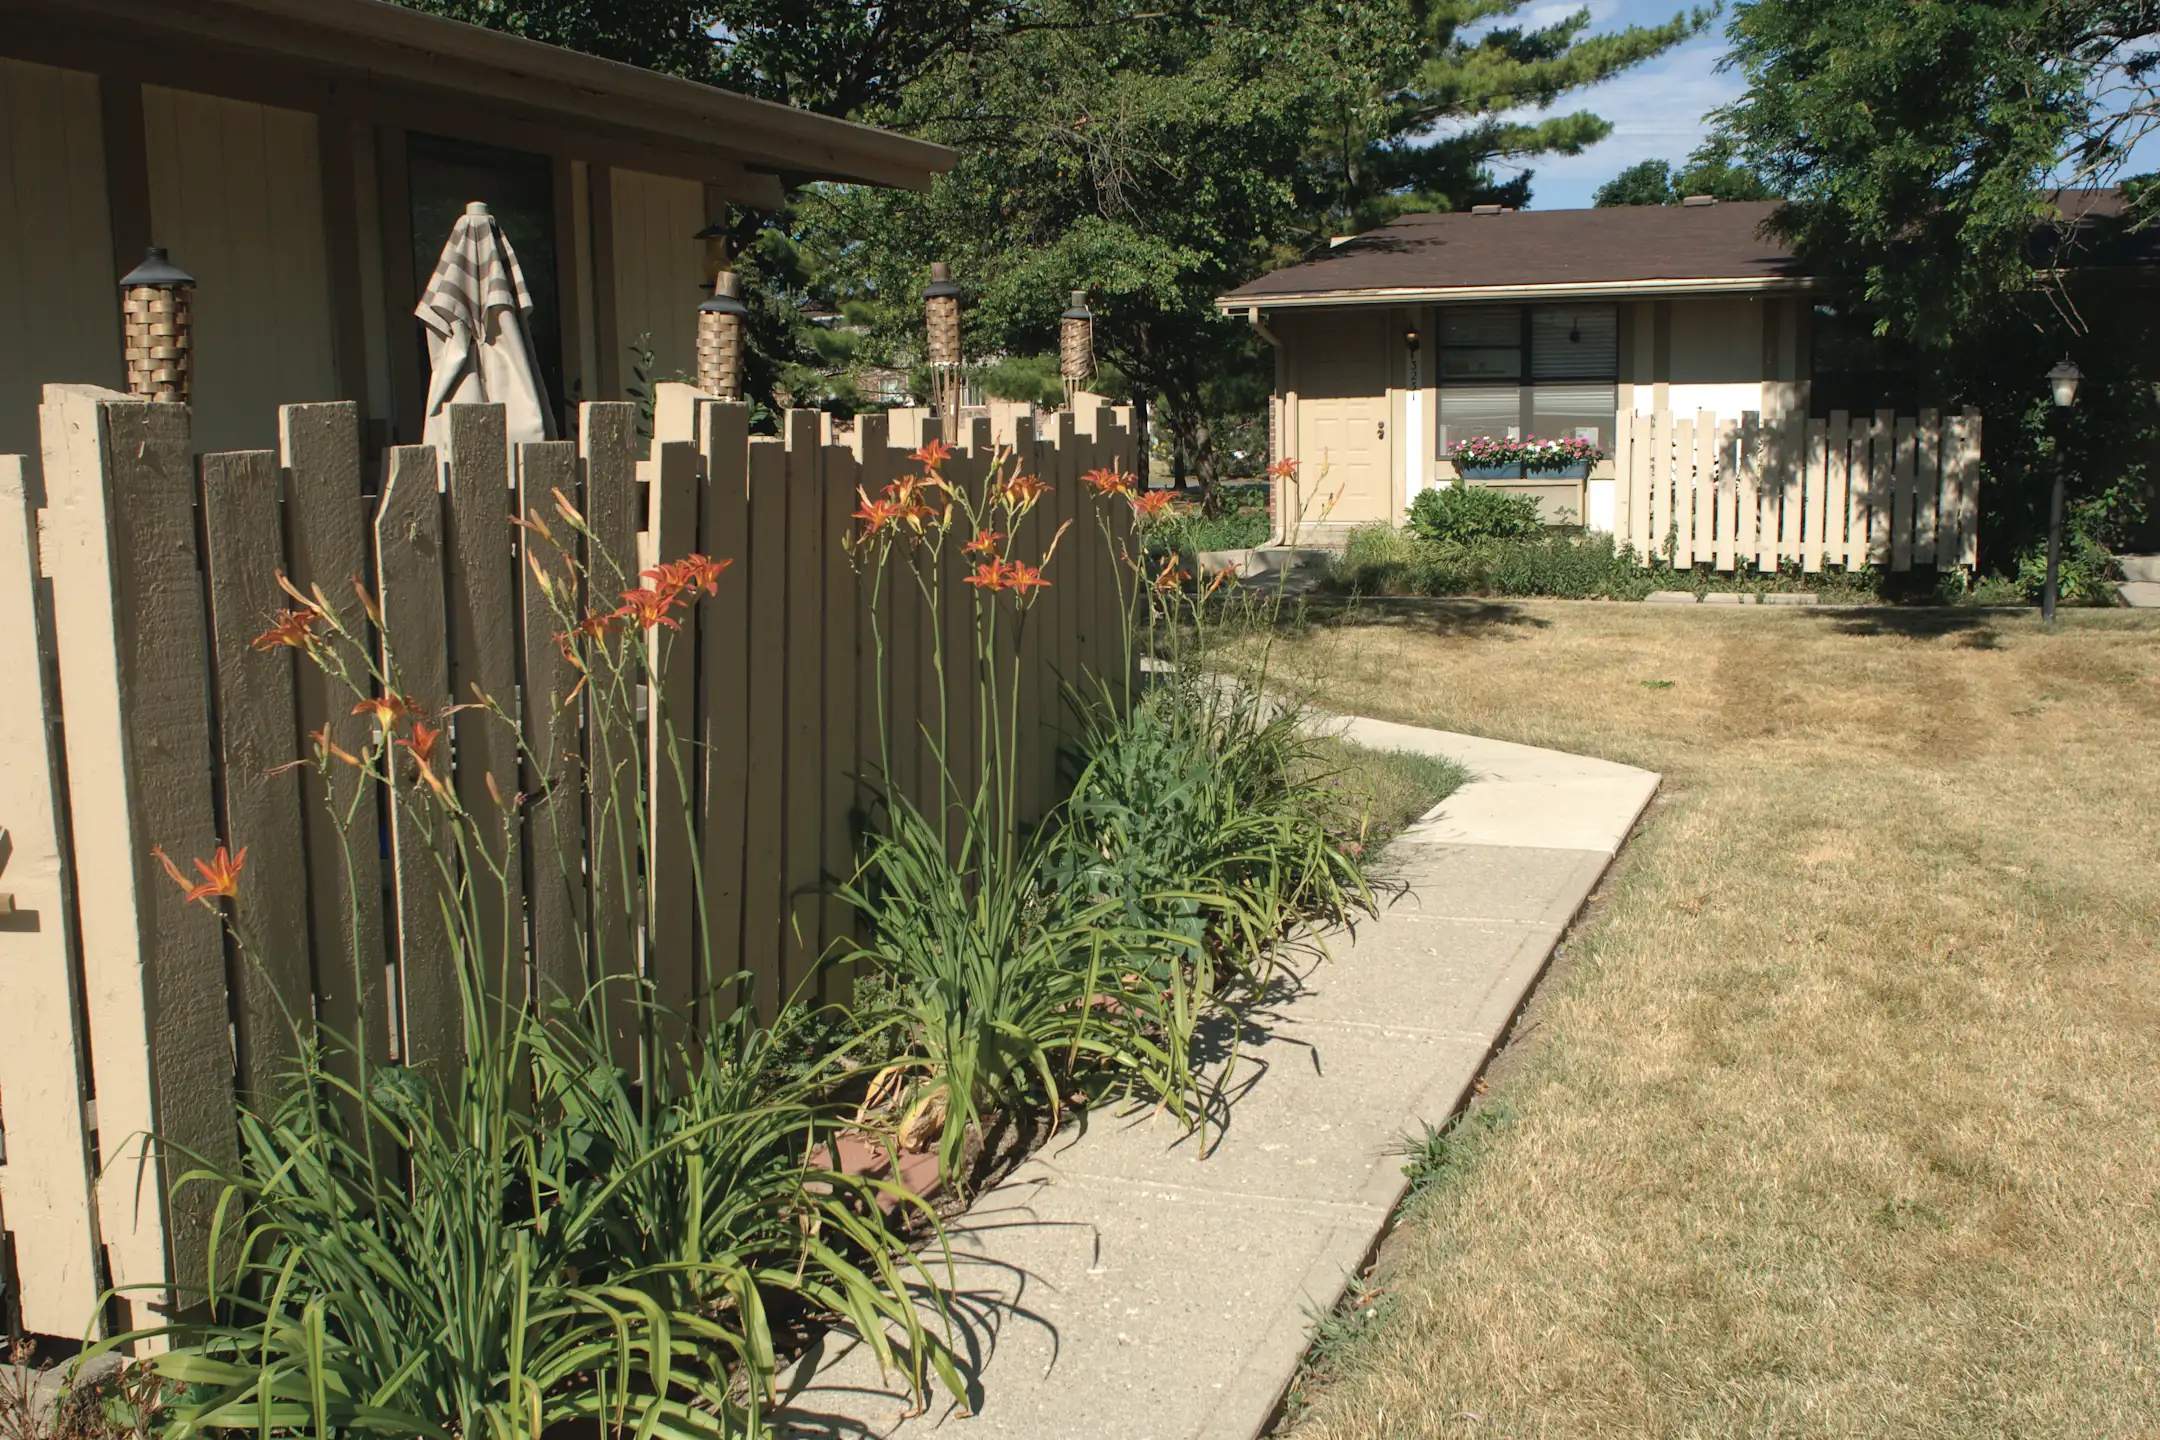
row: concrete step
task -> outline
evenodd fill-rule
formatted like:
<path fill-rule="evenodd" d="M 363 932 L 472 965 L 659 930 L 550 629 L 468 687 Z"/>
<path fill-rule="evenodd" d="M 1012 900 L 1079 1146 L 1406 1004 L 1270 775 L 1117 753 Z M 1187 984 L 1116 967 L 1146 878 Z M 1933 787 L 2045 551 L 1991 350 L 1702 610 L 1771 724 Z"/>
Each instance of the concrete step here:
<path fill-rule="evenodd" d="M 2160 609 L 2160 581 L 2125 581 L 2118 586 L 2119 593 L 2126 604 L 2134 608 L 2151 608 Z"/>
<path fill-rule="evenodd" d="M 2139 555 L 2119 555 L 2114 558 L 2125 580 L 2137 583 L 2160 583 L 2160 554 L 2143 554 Z"/>

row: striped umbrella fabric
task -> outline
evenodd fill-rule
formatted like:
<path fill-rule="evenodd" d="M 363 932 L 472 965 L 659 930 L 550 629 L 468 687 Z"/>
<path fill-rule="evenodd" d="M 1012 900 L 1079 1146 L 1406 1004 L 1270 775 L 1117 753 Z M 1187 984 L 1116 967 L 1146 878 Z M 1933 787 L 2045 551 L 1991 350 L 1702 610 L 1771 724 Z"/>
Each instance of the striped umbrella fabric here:
<path fill-rule="evenodd" d="M 555 438 L 553 419 L 531 338 L 530 319 L 532 303 L 513 248 L 484 204 L 473 202 L 454 227 L 414 312 L 425 328 L 431 370 L 422 439 L 445 457 L 448 444 L 447 406 L 459 403 L 497 403 L 505 407 L 509 444 Z"/>

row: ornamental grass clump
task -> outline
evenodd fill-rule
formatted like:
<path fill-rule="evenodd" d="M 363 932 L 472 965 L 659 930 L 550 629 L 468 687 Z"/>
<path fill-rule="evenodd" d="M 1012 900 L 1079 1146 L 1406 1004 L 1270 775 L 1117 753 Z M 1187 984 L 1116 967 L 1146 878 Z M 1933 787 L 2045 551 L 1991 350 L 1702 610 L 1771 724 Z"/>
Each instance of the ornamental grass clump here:
<path fill-rule="evenodd" d="M 528 755 L 518 722 L 487 694 L 435 714 L 408 695 L 388 637 L 381 652 L 319 592 L 301 595 L 258 644 L 289 646 L 351 688 L 365 736 L 315 735 L 313 759 L 341 810 L 388 800 L 425 841 L 457 981 L 463 1034 L 455 1054 L 430 1065 L 369 1064 L 367 1043 L 296 1019 L 297 1059 L 277 1092 L 240 1110 L 236 1162 L 195 1165 L 179 1182 L 217 1190 L 207 1273 L 186 1285 L 174 1319 L 102 1343 L 162 1350 L 143 1363 L 177 1390 L 163 1417 L 170 1440 L 210 1431 L 530 1440 L 564 1424 L 683 1440 L 764 1435 L 787 1326 L 833 1318 L 850 1324 L 920 1397 L 932 1370 L 957 1400 L 963 1395 L 945 1340 L 927 1330 L 919 1304 L 939 1280 L 879 1203 L 936 1223 L 905 1190 L 820 1164 L 841 1128 L 861 1129 L 837 1099 L 855 1080 L 847 1044 L 802 1065 L 794 1011 L 771 1026 L 713 996 L 695 1023 L 662 1011 L 629 979 L 581 993 L 528 996 L 522 949 L 506 931 L 508 839 L 527 811 L 588 814 L 593 872 L 647 873 L 635 690 L 652 685 L 681 612 L 713 591 L 724 563 L 692 555 L 629 578 L 606 559 L 578 513 L 558 494 L 554 517 L 525 516 L 528 558 L 563 627 L 558 639 L 583 696 L 592 776 L 573 791 L 491 797 L 476 813 L 449 782 L 446 725 L 499 727 Z M 245 911 L 234 907 L 247 850 L 220 850 L 191 880 L 166 862 L 191 899 L 221 910 L 244 958 L 254 954 Z M 593 974 L 634 975 L 636 956 L 592 955 Z M 367 620 L 380 628 L 381 610 L 362 592 Z"/>
<path fill-rule="evenodd" d="M 1134 1093 L 1179 1115 L 1195 1114 L 1190 1038 L 1207 998 L 1207 974 L 1116 904 L 1059 884 L 1057 814 L 1028 825 L 1019 813 L 1021 638 L 1065 530 L 1037 558 L 1016 554 L 1012 536 L 1049 487 L 1000 451 L 975 484 L 948 474 L 952 451 L 935 440 L 912 456 L 919 470 L 862 499 L 847 548 L 874 597 L 870 611 L 881 698 L 888 669 L 887 637 L 896 605 L 911 591 L 933 617 L 964 606 L 965 643 L 948 643 L 946 625 L 928 627 L 936 705 L 916 735 L 894 736 L 894 719 L 878 711 L 885 828 L 868 839 L 858 870 L 839 890 L 865 920 L 869 937 L 843 955 L 890 992 L 902 1029 L 902 1047 L 870 1093 L 908 1142 L 934 1139 L 943 1175 L 958 1184 L 970 1137 L 984 1138 L 999 1121 L 1044 1115 L 1053 1125 L 1070 1100 Z M 920 740 L 929 754 L 928 794 L 909 796 L 891 787 L 893 748 Z M 968 565 L 959 589 L 948 582 L 947 558 L 956 549 Z M 963 742 L 980 766 L 959 762 Z M 956 731 L 973 716 L 972 736 Z"/>

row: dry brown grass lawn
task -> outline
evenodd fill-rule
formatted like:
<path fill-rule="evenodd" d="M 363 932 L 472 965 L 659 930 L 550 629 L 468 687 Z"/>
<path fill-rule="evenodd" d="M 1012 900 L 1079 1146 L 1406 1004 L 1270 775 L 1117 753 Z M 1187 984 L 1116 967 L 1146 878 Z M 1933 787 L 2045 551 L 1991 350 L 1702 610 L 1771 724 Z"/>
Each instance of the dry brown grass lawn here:
<path fill-rule="evenodd" d="M 1277 651 L 1341 709 L 1599 755 L 1663 771 L 1665 784 L 1494 1097 L 1508 1117 L 1479 1156 L 1416 1204 L 1383 1261 L 1381 1317 L 1328 1360 L 1291 1433 L 1306 1440 L 1375 1436 L 2147 1436 L 2160 1434 L 2160 623 L 2131 613 L 2072 613 L 2053 637 L 2023 617 L 1812 614 L 1535 602 L 1438 606 L 1409 617 L 1319 628 Z"/>

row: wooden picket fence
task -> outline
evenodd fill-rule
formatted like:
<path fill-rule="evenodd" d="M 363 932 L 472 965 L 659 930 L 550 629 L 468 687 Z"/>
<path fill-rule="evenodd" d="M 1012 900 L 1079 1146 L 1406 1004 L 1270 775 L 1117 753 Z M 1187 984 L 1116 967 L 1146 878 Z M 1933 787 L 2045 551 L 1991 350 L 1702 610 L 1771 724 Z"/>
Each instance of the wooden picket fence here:
<path fill-rule="evenodd" d="M 1812 574 L 1829 564 L 1852 570 L 1874 565 L 1905 572 L 1916 565 L 1973 568 L 1977 561 L 1981 416 L 1973 409 L 1947 418 L 1932 409 L 1903 418 L 1886 409 L 1870 417 L 1834 411 L 1826 420 L 1801 417 L 1767 424 L 1753 411 L 1732 420 L 1707 410 L 1688 415 L 1623 413 L 1618 417 L 1613 533 L 1644 559 L 1669 558 L 1672 565 L 1772 571 L 1791 563 Z"/>
<path fill-rule="evenodd" d="M 868 590 L 840 547 L 858 494 L 912 469 L 907 453 L 939 431 L 923 412 L 865 417 L 837 443 L 828 416 L 789 412 L 781 438 L 751 437 L 745 407 L 662 386 L 648 447 L 631 404 L 583 404 L 577 439 L 506 449 L 500 407 L 458 407 L 443 469 L 426 446 L 389 451 L 379 501 L 364 497 L 358 413 L 350 403 L 284 407 L 278 451 L 194 456 L 187 409 L 80 386 L 51 386 L 41 413 L 43 466 L 0 456 L 0 665 L 19 688 L 0 716 L 0 1088 L 5 1123 L 0 1220 L 12 1240 L 22 1326 L 35 1333 L 84 1334 L 103 1284 L 139 1287 L 132 1319 L 148 1323 L 176 1276 L 201 1276 L 211 1201 L 207 1186 L 170 1191 L 183 1150 L 214 1160 L 235 1155 L 235 1097 L 264 1093 L 292 1052 L 284 1006 L 314 1015 L 382 1060 L 440 1066 L 460 1047 L 457 990 L 431 866 L 393 804 L 333 811 L 314 766 L 291 767 L 321 727 L 355 751 L 370 721 L 311 662 L 251 643 L 286 601 L 277 578 L 320 588 L 350 625 L 364 625 L 354 576 L 378 595 L 403 686 L 432 710 L 480 691 L 521 709 L 529 756 L 474 712 L 456 716 L 454 785 L 474 814 L 502 814 L 491 799 L 579 778 L 593 729 L 555 642 L 559 623 L 521 563 L 512 513 L 552 513 L 555 489 L 578 505 L 606 550 L 627 560 L 701 553 L 735 562 L 672 640 L 657 685 L 694 773 L 696 847 L 662 795 L 638 895 L 592 858 L 575 813 L 510 828 L 508 923 L 535 989 L 574 992 L 595 981 L 590 956 L 627 957 L 662 1001 L 684 1010 L 721 1002 L 710 987 L 743 970 L 762 1012 L 826 980 L 813 962 L 856 921 L 824 883 L 850 869 L 878 774 L 878 704 L 897 740 L 889 783 L 924 804 L 935 804 L 933 623 L 968 655 L 965 601 L 930 616 L 910 586 L 892 586 L 880 605 L 891 664 L 877 677 Z M 975 483 L 1001 443 L 1054 488 L 1025 523 L 1018 553 L 1035 556 L 1072 521 L 1022 640 L 1022 811 L 1040 815 L 1057 797 L 1062 681 L 1092 674 L 1123 684 L 1120 592 L 1078 476 L 1135 461 L 1128 413 L 1093 404 L 1037 425 L 1028 415 L 965 423 L 947 475 Z M 262 964 L 243 963 L 209 910 L 186 902 L 151 853 L 207 857 L 221 840 L 248 848 L 238 905 Z M 963 779 L 975 771 L 973 687 L 961 677 L 943 738 Z M 647 735 L 643 783 L 657 788 L 661 749 Z"/>

